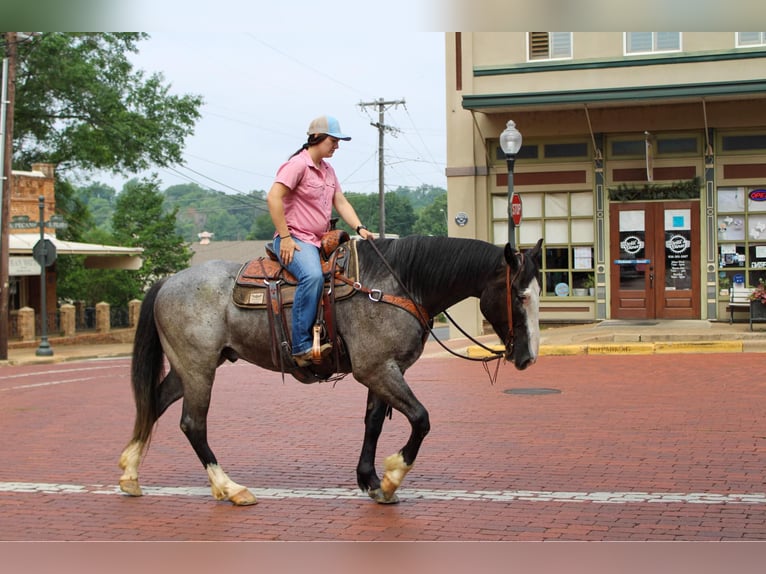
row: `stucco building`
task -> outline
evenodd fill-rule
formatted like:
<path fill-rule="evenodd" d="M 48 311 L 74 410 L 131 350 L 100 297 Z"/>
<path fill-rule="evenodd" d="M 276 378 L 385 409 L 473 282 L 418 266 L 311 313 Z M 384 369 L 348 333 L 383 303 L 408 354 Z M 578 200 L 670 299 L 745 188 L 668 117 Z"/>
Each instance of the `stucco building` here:
<path fill-rule="evenodd" d="M 450 236 L 474 237 L 502 245 L 507 239 L 507 163 L 498 141 L 507 121 L 512 119 L 523 136 L 523 146 L 516 157 L 513 183 L 523 202 L 523 220 L 515 235 L 522 250 L 544 237 L 543 289 L 540 320 L 557 322 L 608 319 L 725 319 L 728 287 L 737 280 L 753 286 L 766 274 L 766 33 L 702 32 L 446 33 L 447 165 Z M 483 329 L 477 302 L 470 300 L 452 311 L 461 324 L 477 334 Z"/>

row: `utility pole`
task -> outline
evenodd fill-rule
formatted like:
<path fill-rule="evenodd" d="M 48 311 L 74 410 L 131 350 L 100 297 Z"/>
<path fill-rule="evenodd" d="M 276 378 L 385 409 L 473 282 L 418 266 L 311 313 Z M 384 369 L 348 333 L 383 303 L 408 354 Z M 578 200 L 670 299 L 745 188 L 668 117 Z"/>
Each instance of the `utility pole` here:
<path fill-rule="evenodd" d="M 17 41 L 17 32 L 5 32 L 5 50 L 6 56 L 3 62 L 3 78 L 4 82 L 2 89 L 3 96 L 0 105 L 3 109 L 3 114 L 5 121 L 2 127 L 4 138 L 0 143 L 3 147 L 2 162 L 2 196 L 0 200 L 0 360 L 8 360 L 8 344 L 10 332 L 9 305 L 9 231 L 12 165 L 12 150 L 16 73 Z"/>
<path fill-rule="evenodd" d="M 382 98 L 371 102 L 360 102 L 359 106 L 362 108 L 373 107 L 378 107 L 378 123 L 371 122 L 371 126 L 378 128 L 379 136 L 378 169 L 379 175 L 379 237 L 385 238 L 385 226 L 384 173 L 384 133 L 387 131 L 393 133 L 397 132 L 396 128 L 385 125 L 384 118 L 385 110 L 392 106 L 405 105 L 405 99 L 388 101 Z"/>

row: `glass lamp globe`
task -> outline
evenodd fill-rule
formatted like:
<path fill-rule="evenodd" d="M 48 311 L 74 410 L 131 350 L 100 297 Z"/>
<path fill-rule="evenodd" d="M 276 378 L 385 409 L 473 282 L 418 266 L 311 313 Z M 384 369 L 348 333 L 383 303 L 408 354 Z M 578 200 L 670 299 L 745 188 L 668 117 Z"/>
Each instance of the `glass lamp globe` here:
<path fill-rule="evenodd" d="M 500 145 L 506 155 L 516 155 L 522 146 L 522 134 L 517 130 L 514 120 L 509 120 L 504 131 L 500 134 Z"/>

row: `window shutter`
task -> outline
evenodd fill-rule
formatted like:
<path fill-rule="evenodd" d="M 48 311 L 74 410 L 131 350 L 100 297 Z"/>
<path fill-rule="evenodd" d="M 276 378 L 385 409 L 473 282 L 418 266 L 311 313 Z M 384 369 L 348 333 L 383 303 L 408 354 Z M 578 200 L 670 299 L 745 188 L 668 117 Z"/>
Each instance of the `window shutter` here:
<path fill-rule="evenodd" d="M 530 44 L 529 49 L 529 56 L 530 60 L 541 59 L 547 59 L 549 56 L 549 37 L 548 32 L 529 32 L 529 39 Z"/>

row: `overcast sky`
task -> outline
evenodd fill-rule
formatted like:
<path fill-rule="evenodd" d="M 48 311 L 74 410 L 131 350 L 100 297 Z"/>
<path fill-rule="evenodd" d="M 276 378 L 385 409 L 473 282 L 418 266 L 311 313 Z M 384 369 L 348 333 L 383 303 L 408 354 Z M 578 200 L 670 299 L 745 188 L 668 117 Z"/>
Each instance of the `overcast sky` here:
<path fill-rule="evenodd" d="M 185 167 L 155 169 L 164 187 L 190 182 L 228 193 L 247 193 L 252 190 L 268 190 L 279 166 L 306 141 L 306 131 L 312 118 L 325 114 L 337 116 L 343 131 L 354 139 L 342 143 L 331 161 L 346 192 L 378 193 L 378 129 L 369 124 L 378 121 L 377 106 L 362 108 L 359 103 L 404 100 L 404 104 L 385 109 L 385 124 L 394 129 L 384 135 L 385 187 L 432 185 L 446 188 L 446 134 L 445 121 L 444 34 L 440 32 L 384 32 L 368 29 L 343 31 L 342 38 L 300 33 L 212 32 L 149 32 L 151 39 L 139 43 L 140 53 L 132 58 L 137 68 L 162 73 L 174 94 L 200 94 L 205 100 L 194 135 L 186 140 Z M 99 174 L 93 178 L 121 190 L 125 179 Z"/>

